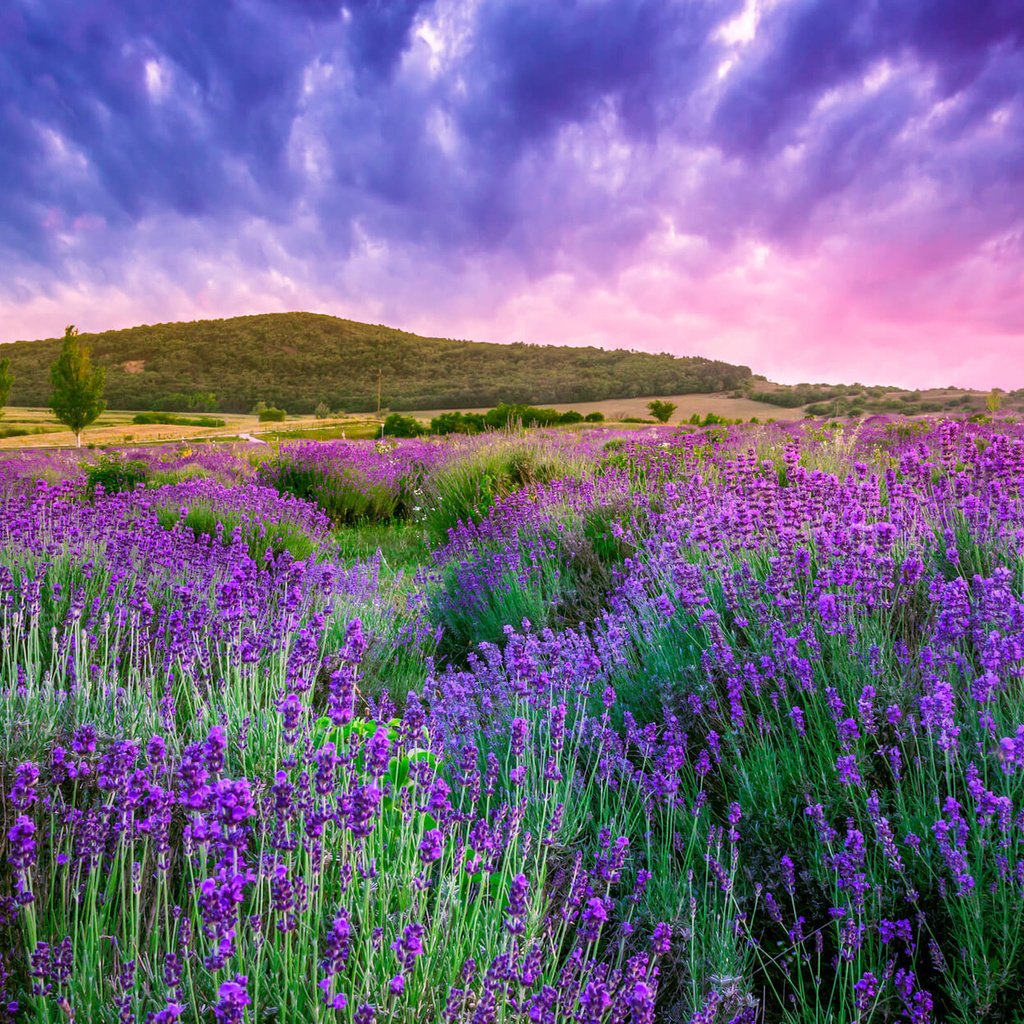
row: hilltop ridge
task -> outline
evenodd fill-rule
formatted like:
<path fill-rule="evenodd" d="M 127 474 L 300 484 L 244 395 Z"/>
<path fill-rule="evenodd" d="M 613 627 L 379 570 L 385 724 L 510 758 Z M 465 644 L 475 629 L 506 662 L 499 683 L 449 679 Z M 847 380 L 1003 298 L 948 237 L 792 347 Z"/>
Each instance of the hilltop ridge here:
<path fill-rule="evenodd" d="M 501 402 L 552 403 L 724 391 L 746 387 L 753 377 L 750 368 L 712 359 L 651 354 L 621 349 L 493 343 L 425 337 L 381 325 L 372 325 L 321 314 L 298 312 L 140 326 L 81 335 L 91 347 L 94 361 L 106 369 L 108 406 L 123 409 L 175 408 L 191 394 L 215 395 L 215 408 L 229 412 L 247 411 L 259 400 L 303 414 L 324 403 L 331 408 L 362 413 L 376 408 L 379 370 L 383 406 L 398 410 L 492 405 Z M 45 406 L 50 393 L 49 368 L 60 348 L 60 338 L 0 344 L 0 357 L 9 357 L 15 380 L 9 403 L 24 406 Z"/>

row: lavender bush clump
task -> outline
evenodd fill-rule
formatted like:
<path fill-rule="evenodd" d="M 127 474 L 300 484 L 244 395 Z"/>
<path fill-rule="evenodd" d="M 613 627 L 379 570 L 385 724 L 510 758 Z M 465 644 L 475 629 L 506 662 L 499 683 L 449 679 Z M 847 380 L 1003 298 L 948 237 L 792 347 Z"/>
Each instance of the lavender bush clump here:
<path fill-rule="evenodd" d="M 1024 557 L 1024 430 L 1010 422 L 915 425 L 878 418 L 855 427 L 772 426 L 375 443 L 285 445 L 254 469 L 241 449 L 133 453 L 149 476 L 119 494 L 88 487 L 82 459 L 5 458 L 0 465 L 0 1021 L 345 1021 L 532 1022 L 992 1022 L 1015 1019 L 1024 975 Z M 428 538 L 418 573 L 399 575 L 375 555 L 341 561 L 338 547 L 358 521 L 399 519 Z"/>

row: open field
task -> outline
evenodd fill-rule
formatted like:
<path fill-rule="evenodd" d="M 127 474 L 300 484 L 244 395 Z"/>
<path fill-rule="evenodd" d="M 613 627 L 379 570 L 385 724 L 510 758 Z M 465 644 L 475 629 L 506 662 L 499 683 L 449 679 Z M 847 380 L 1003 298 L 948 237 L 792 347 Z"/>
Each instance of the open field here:
<path fill-rule="evenodd" d="M 5 1021 L 169 1024 L 350 1022 L 572 1024 L 896 1022 L 986 1024 L 1019 1019 L 1024 951 L 1024 427 L 1013 422 L 879 420 L 855 427 L 792 423 L 702 431 L 546 431 L 413 441 L 151 446 L 125 460 L 92 450 L 0 453 L 0 1019 Z"/>
<path fill-rule="evenodd" d="M 360 416 L 336 417 L 321 419 L 310 417 L 293 417 L 282 423 L 261 423 L 256 415 L 223 413 L 205 414 L 225 421 L 225 425 L 211 428 L 185 425 L 133 424 L 134 411 L 107 410 L 83 435 L 83 445 L 111 446 L 163 442 L 187 439 L 222 438 L 246 434 L 257 435 L 307 431 L 345 431 L 346 437 L 363 438 L 374 436 L 379 428 L 373 420 Z M 31 431 L 18 436 L 0 437 L 0 451 L 31 447 L 69 447 L 75 444 L 74 436 L 59 424 L 48 409 L 7 407 L 0 422 L 0 435 L 6 426 Z"/>
<path fill-rule="evenodd" d="M 659 396 L 664 400 L 673 401 L 678 407 L 672 417 L 673 424 L 687 419 L 695 413 L 703 416 L 709 413 L 730 418 L 789 419 L 799 419 L 804 417 L 803 408 L 789 409 L 743 398 L 731 398 L 726 394 L 694 394 Z M 597 411 L 603 413 L 609 422 L 617 422 L 629 417 L 649 418 L 650 414 L 647 407 L 652 397 L 613 399 L 595 402 L 561 403 L 543 404 L 547 408 L 553 408 L 561 412 L 574 409 L 584 414 Z M 410 414 L 427 421 L 448 410 L 430 409 L 416 411 Z M 459 410 L 466 412 L 487 412 L 486 406 Z"/>
<path fill-rule="evenodd" d="M 260 423 L 256 415 L 223 413 L 207 414 L 225 421 L 225 427 L 205 427 L 131 423 L 135 412 L 108 410 L 85 433 L 83 443 L 104 446 L 229 436 L 243 434 L 261 435 L 301 431 L 328 432 L 356 439 L 372 437 L 378 428 L 373 418 L 359 415 L 318 419 L 311 417 L 291 417 L 283 423 Z M 0 450 L 29 447 L 70 446 L 74 444 L 74 436 L 58 424 L 49 409 L 8 407 L 0 421 L 0 434 L 7 427 L 26 429 L 32 433 L 6 438 L 0 436 Z M 667 398 L 679 406 L 673 417 L 673 423 L 687 418 L 695 412 L 704 415 L 709 412 L 732 418 L 797 419 L 803 416 L 802 409 L 786 409 L 743 399 L 734 399 L 721 395 L 681 395 Z M 573 408 L 583 413 L 600 410 L 610 423 L 628 417 L 648 417 L 647 404 L 650 398 L 553 405 L 561 412 Z M 445 410 L 425 410 L 409 413 L 425 423 Z M 485 412 L 486 408 L 465 410 Z"/>

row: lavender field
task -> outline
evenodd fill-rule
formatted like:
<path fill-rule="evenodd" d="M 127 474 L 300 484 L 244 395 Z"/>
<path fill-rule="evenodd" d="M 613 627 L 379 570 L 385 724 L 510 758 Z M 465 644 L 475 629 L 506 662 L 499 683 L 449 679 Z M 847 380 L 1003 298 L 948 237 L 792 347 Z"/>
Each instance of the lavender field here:
<path fill-rule="evenodd" d="M 832 429 L 798 423 L 677 431 L 506 434 L 397 443 L 331 442 L 18 455 L 0 461 L 0 1020 L 52 1022 L 456 1022 L 753 1024 L 1024 1021 L 1024 427 L 1012 422 L 875 420 Z"/>

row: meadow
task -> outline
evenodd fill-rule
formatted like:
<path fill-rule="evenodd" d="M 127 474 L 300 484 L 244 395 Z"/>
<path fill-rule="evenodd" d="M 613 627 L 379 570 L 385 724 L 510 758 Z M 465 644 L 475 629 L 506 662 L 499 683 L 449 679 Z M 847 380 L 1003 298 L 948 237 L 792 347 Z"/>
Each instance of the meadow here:
<path fill-rule="evenodd" d="M 403 441 L 318 441 L 9 453 L 0 462 L 0 1022 L 456 1022 L 758 1024 L 1024 1021 L 1024 427 L 1013 421 L 910 421 L 876 417 L 851 426 L 790 422 L 722 428 L 508 432 Z"/>

